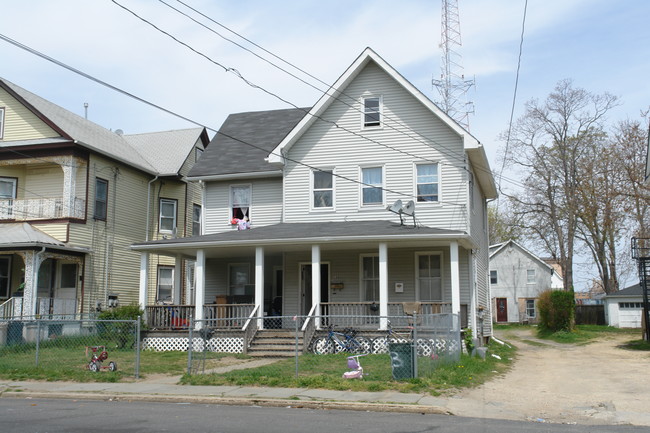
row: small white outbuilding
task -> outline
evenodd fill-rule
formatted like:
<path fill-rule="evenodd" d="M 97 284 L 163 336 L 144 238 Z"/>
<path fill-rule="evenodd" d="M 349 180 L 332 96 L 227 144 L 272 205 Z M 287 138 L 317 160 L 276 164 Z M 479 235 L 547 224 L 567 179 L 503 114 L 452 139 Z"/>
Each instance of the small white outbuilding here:
<path fill-rule="evenodd" d="M 642 324 L 643 304 L 643 295 L 641 286 L 637 284 L 605 296 L 605 309 L 606 319 L 609 326 L 624 328 L 641 328 Z"/>

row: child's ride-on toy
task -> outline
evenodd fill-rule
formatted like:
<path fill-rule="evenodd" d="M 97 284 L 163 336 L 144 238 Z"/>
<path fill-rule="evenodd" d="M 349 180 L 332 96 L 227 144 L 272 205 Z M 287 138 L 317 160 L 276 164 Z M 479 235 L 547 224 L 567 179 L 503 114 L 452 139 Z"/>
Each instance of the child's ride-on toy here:
<path fill-rule="evenodd" d="M 106 367 L 101 364 L 108 358 L 108 354 L 104 346 L 86 346 L 86 358 L 90 351 L 92 354 L 90 360 L 86 366 L 87 369 L 93 372 L 98 372 L 102 370 L 117 371 L 117 365 L 115 361 L 110 361 Z"/>

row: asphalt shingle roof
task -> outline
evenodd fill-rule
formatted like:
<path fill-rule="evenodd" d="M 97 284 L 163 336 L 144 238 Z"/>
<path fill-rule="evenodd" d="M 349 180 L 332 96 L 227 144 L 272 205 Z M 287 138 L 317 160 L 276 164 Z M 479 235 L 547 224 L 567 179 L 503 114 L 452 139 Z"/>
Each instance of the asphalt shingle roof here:
<path fill-rule="evenodd" d="M 214 176 L 240 173 L 263 172 L 277 169 L 264 160 L 269 154 L 296 125 L 304 116 L 309 109 L 288 109 L 231 114 L 225 121 L 201 158 L 190 171 L 189 176 L 194 177 Z"/>

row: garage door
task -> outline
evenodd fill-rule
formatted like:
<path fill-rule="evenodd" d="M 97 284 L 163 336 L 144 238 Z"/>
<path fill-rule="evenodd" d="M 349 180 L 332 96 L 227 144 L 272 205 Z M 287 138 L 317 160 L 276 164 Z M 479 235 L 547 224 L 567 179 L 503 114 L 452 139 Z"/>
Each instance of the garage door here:
<path fill-rule="evenodd" d="M 619 327 L 624 328 L 641 328 L 642 307 L 642 303 L 638 302 L 620 302 L 619 305 Z"/>

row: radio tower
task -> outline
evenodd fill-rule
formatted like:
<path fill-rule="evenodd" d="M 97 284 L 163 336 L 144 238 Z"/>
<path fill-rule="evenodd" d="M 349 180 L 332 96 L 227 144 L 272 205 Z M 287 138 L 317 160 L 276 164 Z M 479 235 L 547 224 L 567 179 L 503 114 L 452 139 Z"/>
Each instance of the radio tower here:
<path fill-rule="evenodd" d="M 440 108 L 464 128 L 469 130 L 469 114 L 474 112 L 472 102 L 467 102 L 466 97 L 467 91 L 475 84 L 473 80 L 465 80 L 460 55 L 457 50 L 461 45 L 460 21 L 458 7 L 458 0 L 442 0 L 441 25 L 441 40 L 440 47 L 442 48 L 441 69 L 440 79 L 432 79 L 432 84 L 439 91 L 441 99 L 436 101 Z"/>

